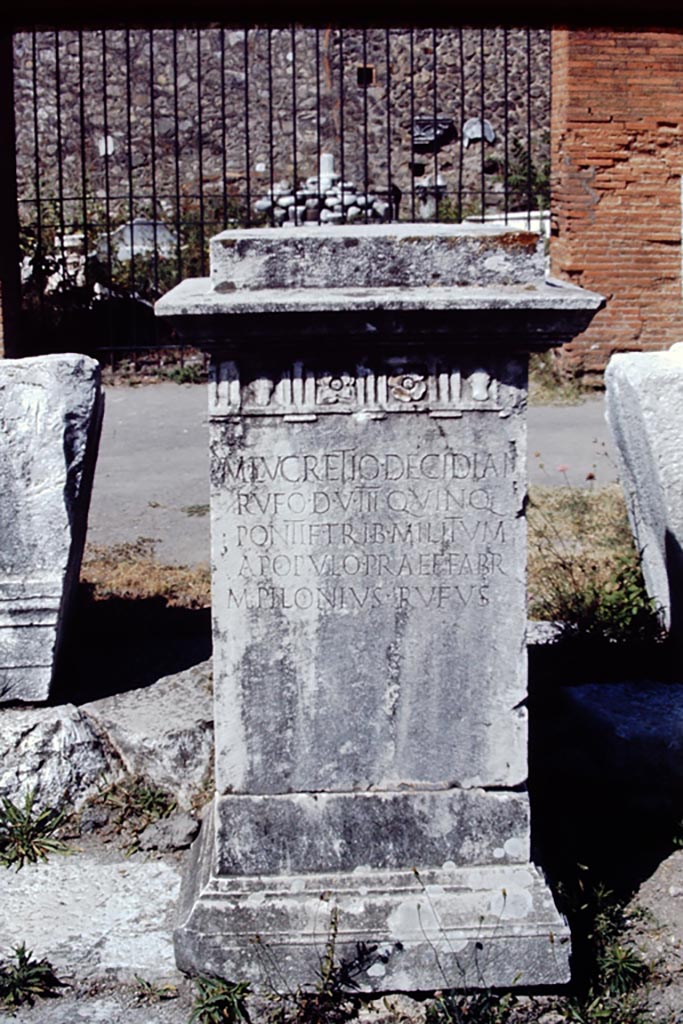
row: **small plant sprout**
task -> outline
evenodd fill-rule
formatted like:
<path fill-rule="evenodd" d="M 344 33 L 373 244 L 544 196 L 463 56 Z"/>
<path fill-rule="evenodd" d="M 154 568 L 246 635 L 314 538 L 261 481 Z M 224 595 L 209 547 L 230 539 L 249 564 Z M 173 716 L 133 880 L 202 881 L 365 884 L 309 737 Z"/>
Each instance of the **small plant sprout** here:
<path fill-rule="evenodd" d="M 26 863 L 35 863 L 40 860 L 46 860 L 50 853 L 68 853 L 67 845 L 53 835 L 66 821 L 66 812 L 53 809 L 44 809 L 40 811 L 35 810 L 36 790 L 34 789 L 25 794 L 23 806 L 17 806 L 7 797 L 0 798 L 0 863 L 6 867 L 16 866 L 18 871 Z"/>
<path fill-rule="evenodd" d="M 249 984 L 245 982 L 231 982 L 216 976 L 201 975 L 194 980 L 197 993 L 188 1024 L 222 1024 L 226 1022 L 237 1024 L 242 1021 L 250 1024 L 250 1019 L 246 1004 L 246 998 L 249 993 Z"/>
<path fill-rule="evenodd" d="M 103 787 L 97 801 L 111 809 L 114 828 L 127 841 L 126 854 L 130 855 L 139 849 L 139 837 L 149 824 L 169 816 L 176 807 L 175 799 L 165 790 L 138 776 L 128 776 Z"/>
<path fill-rule="evenodd" d="M 57 995 L 57 990 L 65 985 L 57 977 L 52 966 L 47 959 L 36 960 L 23 943 L 13 948 L 11 957 L 7 960 L 0 960 L 0 1004 L 11 1011 L 24 1004 L 33 1006 L 36 998 L 48 998 Z"/>
<path fill-rule="evenodd" d="M 135 1002 L 145 1004 L 151 1004 L 174 999 L 178 997 L 178 990 L 176 986 L 170 983 L 159 983 L 151 982 L 136 974 L 135 977 Z"/>

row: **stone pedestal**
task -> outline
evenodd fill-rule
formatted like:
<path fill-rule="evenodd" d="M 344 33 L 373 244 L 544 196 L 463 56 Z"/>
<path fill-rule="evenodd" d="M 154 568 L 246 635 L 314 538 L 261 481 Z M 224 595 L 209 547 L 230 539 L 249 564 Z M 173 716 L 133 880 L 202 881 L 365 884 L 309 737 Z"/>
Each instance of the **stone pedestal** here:
<path fill-rule="evenodd" d="M 525 530 L 526 470 L 526 354 L 580 331 L 601 301 L 597 295 L 544 284 L 536 236 L 499 229 L 404 225 L 366 228 L 227 232 L 212 241 L 212 281 L 186 282 L 159 302 L 157 312 L 174 316 L 178 330 L 214 349 L 210 391 L 216 762 L 216 796 L 186 881 L 176 943 L 178 965 L 278 989 L 314 986 L 331 920 L 335 921 L 337 958 L 354 962 L 360 987 L 379 991 L 562 983 L 568 979 L 569 933 L 530 857 L 527 791 Z"/>

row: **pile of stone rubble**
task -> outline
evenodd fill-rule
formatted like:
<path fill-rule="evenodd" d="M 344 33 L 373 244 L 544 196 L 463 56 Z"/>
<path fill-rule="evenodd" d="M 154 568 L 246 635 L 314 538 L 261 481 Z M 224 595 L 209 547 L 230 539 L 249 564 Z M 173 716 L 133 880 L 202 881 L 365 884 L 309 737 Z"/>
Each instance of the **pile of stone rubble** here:
<path fill-rule="evenodd" d="M 351 223 L 357 220 L 369 221 L 385 221 L 392 217 L 392 203 L 369 192 L 359 191 L 353 183 L 343 180 L 334 170 L 334 162 L 332 154 L 321 154 L 320 173 L 309 177 L 295 190 L 287 180 L 278 182 L 268 189 L 267 194 L 256 202 L 254 207 L 256 212 L 268 214 L 277 226 L 286 223 L 298 224 L 308 222 L 336 224 Z"/>

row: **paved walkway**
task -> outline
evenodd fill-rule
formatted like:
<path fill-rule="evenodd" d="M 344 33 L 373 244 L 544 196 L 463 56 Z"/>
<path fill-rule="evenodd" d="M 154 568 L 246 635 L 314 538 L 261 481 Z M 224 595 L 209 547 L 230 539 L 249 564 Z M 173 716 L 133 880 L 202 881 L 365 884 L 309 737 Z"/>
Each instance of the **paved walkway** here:
<path fill-rule="evenodd" d="M 89 543 L 107 545 L 135 541 L 141 537 L 154 539 L 157 558 L 161 563 L 196 564 L 209 561 L 208 418 L 206 388 L 201 385 L 158 384 L 135 387 L 107 387 L 104 423 L 90 515 Z M 529 411 L 529 469 L 531 484 L 589 486 L 603 486 L 616 478 L 601 396 L 577 406 L 532 407 Z M 589 473 L 595 476 L 594 482 L 588 482 Z"/>

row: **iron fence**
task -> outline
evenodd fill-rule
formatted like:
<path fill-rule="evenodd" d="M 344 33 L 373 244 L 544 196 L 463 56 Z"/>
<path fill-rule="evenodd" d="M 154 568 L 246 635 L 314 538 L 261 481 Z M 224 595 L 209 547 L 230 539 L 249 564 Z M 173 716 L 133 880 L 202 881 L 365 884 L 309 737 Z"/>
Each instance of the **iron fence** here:
<path fill-rule="evenodd" d="M 66 30 L 17 33 L 14 38 L 18 201 L 21 233 L 25 347 L 34 351 L 76 346 L 88 351 L 159 347 L 173 342 L 153 319 L 152 301 L 183 277 L 207 274 L 207 240 L 223 227 L 406 220 L 521 219 L 532 228 L 548 205 L 550 57 L 549 32 L 537 29 L 311 28 L 293 27 Z"/>

